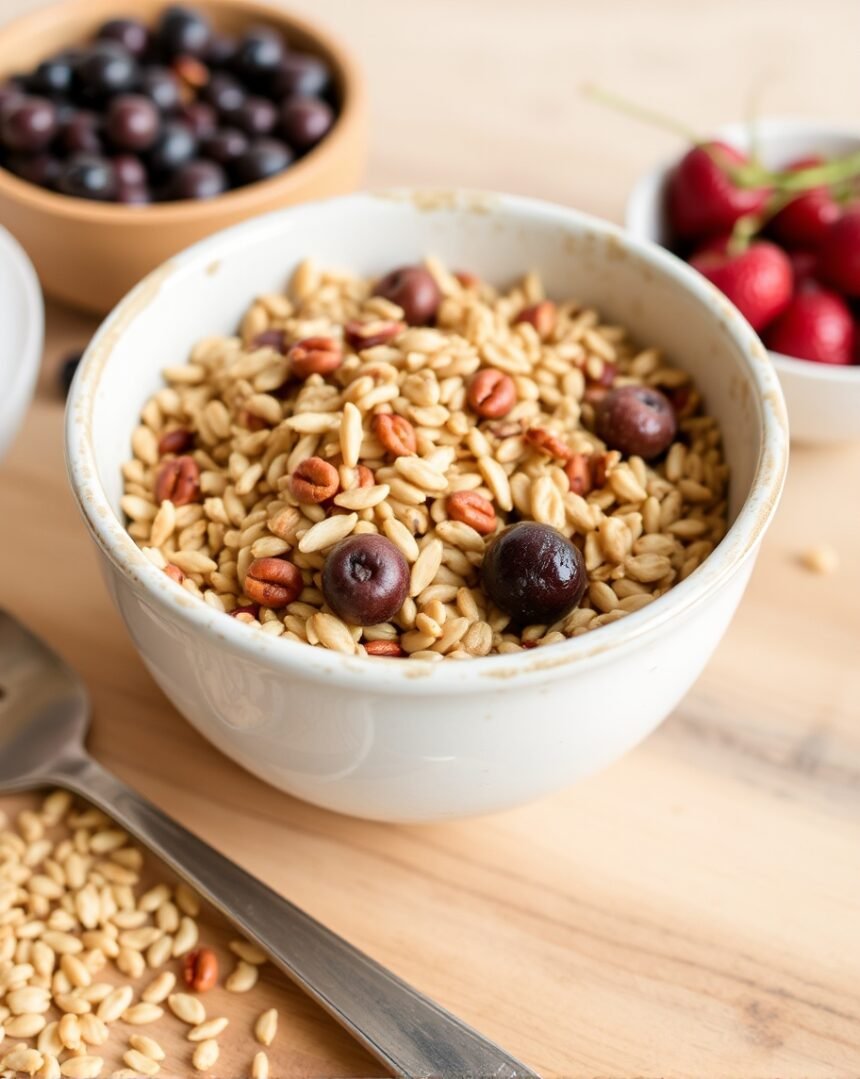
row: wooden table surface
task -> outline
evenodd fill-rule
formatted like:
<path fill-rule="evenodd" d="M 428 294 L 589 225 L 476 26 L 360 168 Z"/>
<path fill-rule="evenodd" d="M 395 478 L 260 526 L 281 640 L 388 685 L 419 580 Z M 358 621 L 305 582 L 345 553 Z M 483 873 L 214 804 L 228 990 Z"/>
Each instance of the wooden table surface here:
<path fill-rule="evenodd" d="M 737 619 L 695 689 L 653 737 L 603 774 L 535 805 L 491 818 L 441 826 L 393 827 L 348 820 L 311 808 L 262 785 L 210 748 L 167 703 L 146 673 L 108 599 L 66 486 L 61 443 L 62 404 L 53 386 L 60 354 L 84 343 L 94 324 L 86 318 L 51 306 L 45 364 L 37 400 L 9 457 L 0 465 L 0 597 L 85 675 L 95 703 L 92 749 L 98 758 L 198 833 L 548 1076 L 856 1078 L 860 1068 L 860 448 L 795 450 L 786 494 Z M 642 168 L 680 148 L 675 139 L 599 109 L 581 98 L 578 86 L 589 79 L 670 111 L 701 129 L 740 117 L 757 95 L 765 112 L 855 120 L 860 84 L 856 54 L 860 5 L 827 0 L 792 11 L 774 0 L 700 5 L 668 0 L 567 3 L 562 0 L 440 0 L 406 4 L 395 0 L 296 0 L 340 30 L 363 58 L 369 78 L 374 119 L 368 183 L 468 184 L 534 194 L 620 219 L 626 192 Z M 275 1075 L 368 1076 L 380 1070 L 296 991 L 277 985 L 282 1017 Z M 835 575 L 818 578 L 800 565 L 799 553 L 819 541 L 834 545 L 842 561 Z M 28 6 L 23 0 L 2 0 L 0 15 Z"/>

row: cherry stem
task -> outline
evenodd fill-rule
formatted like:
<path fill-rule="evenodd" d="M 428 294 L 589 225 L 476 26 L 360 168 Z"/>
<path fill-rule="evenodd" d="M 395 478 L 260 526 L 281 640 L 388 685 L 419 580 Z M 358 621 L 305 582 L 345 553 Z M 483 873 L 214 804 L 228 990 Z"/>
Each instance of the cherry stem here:
<path fill-rule="evenodd" d="M 646 107 L 592 84 L 585 84 L 582 88 L 583 94 L 587 97 L 620 112 L 631 116 L 653 127 L 657 127 L 682 137 L 698 146 L 702 145 L 702 140 L 693 130 L 682 123 L 656 110 Z"/>
<path fill-rule="evenodd" d="M 736 186 L 747 188 L 770 187 L 789 194 L 802 192 L 820 186 L 829 186 L 860 175 L 860 152 L 855 152 L 844 157 L 831 160 L 822 164 L 796 170 L 772 171 L 754 163 L 727 166 L 726 171 Z"/>
<path fill-rule="evenodd" d="M 582 93 L 591 99 L 649 125 L 679 135 L 692 144 L 705 150 L 736 186 L 745 189 L 767 187 L 784 194 L 797 194 L 819 186 L 830 186 L 860 176 L 860 151 L 818 165 L 796 170 L 775 171 L 765 168 L 754 157 L 742 164 L 730 164 L 720 159 L 719 148 L 711 146 L 691 129 L 673 118 L 592 84 L 582 86 Z"/>

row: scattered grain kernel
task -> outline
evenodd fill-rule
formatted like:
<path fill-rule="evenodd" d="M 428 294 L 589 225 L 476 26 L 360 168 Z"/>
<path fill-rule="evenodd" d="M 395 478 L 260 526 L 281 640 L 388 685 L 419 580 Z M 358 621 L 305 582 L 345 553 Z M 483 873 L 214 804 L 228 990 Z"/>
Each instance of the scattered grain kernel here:
<path fill-rule="evenodd" d="M 176 975 L 169 971 L 164 971 L 156 977 L 146 986 L 141 994 L 141 999 L 145 1002 L 155 1004 L 163 1003 L 172 992 L 176 984 Z"/>
<path fill-rule="evenodd" d="M 229 991 L 235 993 L 244 993 L 249 991 L 256 985 L 258 978 L 258 966 L 240 960 L 225 982 L 225 988 Z"/>
<path fill-rule="evenodd" d="M 268 958 L 267 954 L 257 945 L 251 942 L 243 940 L 234 940 L 229 943 L 230 950 L 239 958 L 247 963 L 254 965 L 261 965 L 267 962 Z"/>
<path fill-rule="evenodd" d="M 818 575 L 832 575 L 839 569 L 839 556 L 836 550 L 830 544 L 822 543 L 807 548 L 803 553 L 801 559 L 805 568 Z"/>
<path fill-rule="evenodd" d="M 163 1016 L 164 1010 L 158 1005 L 147 1002 L 139 1002 L 126 1009 L 122 1014 L 121 1018 L 125 1022 L 131 1025 L 144 1025 L 155 1022 Z"/>
<path fill-rule="evenodd" d="M 123 1061 L 135 1074 L 146 1076 L 154 1076 L 158 1075 L 160 1068 L 158 1060 L 153 1058 L 141 1051 L 135 1048 L 131 1048 L 123 1054 Z"/>
<path fill-rule="evenodd" d="M 143 1054 L 153 1061 L 160 1062 L 164 1060 L 166 1055 L 164 1050 L 156 1040 L 149 1036 L 137 1033 L 133 1033 L 129 1038 L 129 1044 L 131 1048 Z"/>
<path fill-rule="evenodd" d="M 109 994 L 99 1005 L 96 1012 L 98 1018 L 107 1023 L 116 1022 L 131 1004 L 134 994 L 131 986 L 121 986 Z"/>
<path fill-rule="evenodd" d="M 260 1014 L 255 1024 L 254 1031 L 257 1041 L 261 1044 L 267 1047 L 271 1046 L 277 1033 L 278 1019 L 278 1013 L 276 1009 L 272 1008 Z"/>
<path fill-rule="evenodd" d="M 174 993 L 167 997 L 167 1002 L 170 1009 L 177 1018 L 191 1026 L 198 1026 L 206 1020 L 206 1014 L 205 1007 L 200 999 L 189 994 L 183 993 Z"/>
<path fill-rule="evenodd" d="M 219 1056 L 219 1047 L 217 1042 L 213 1040 L 207 1040 L 198 1044 L 193 1054 L 192 1063 L 195 1070 L 201 1072 L 205 1072 L 211 1069 L 217 1061 Z"/>
<path fill-rule="evenodd" d="M 60 1064 L 61 1074 L 65 1079 L 96 1079 L 100 1075 L 104 1065 L 104 1061 L 101 1057 L 85 1055 L 70 1058 Z"/>
<path fill-rule="evenodd" d="M 190 1030 L 187 1035 L 187 1040 L 193 1042 L 198 1042 L 210 1039 L 215 1038 L 223 1032 L 229 1024 L 229 1020 L 225 1017 L 217 1017 L 204 1022 Z"/>

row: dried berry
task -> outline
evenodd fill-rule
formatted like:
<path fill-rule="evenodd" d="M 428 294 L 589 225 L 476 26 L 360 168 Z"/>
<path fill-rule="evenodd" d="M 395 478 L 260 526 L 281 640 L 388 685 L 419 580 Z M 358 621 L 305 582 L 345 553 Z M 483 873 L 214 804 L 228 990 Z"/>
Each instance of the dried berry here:
<path fill-rule="evenodd" d="M 408 564 L 400 551 L 391 541 L 379 534 L 352 535 L 338 543 L 328 555 L 323 572 L 322 589 L 327 603 L 338 616 L 349 623 L 365 626 L 386 622 L 399 611 L 407 597 L 410 577 Z"/>
<path fill-rule="evenodd" d="M 598 435 L 612 448 L 626 454 L 640 456 L 646 460 L 654 459 L 667 449 L 675 437 L 677 426 L 675 413 L 669 400 L 659 390 L 649 387 L 628 385 L 609 391 L 598 404 L 596 410 L 596 427 Z"/>
<path fill-rule="evenodd" d="M 400 268 L 390 272 L 377 282 L 374 294 L 385 298 L 403 309 L 405 320 L 411 325 L 426 325 L 434 321 L 441 299 L 441 293 L 435 280 L 428 270 L 422 266 L 411 266 Z"/>
<path fill-rule="evenodd" d="M 555 528 L 534 522 L 520 522 L 505 529 L 492 541 L 485 554 L 482 566 L 484 588 L 494 603 L 518 624 L 551 624 L 569 613 L 581 600 L 588 580 L 583 558 L 578 549 Z"/>

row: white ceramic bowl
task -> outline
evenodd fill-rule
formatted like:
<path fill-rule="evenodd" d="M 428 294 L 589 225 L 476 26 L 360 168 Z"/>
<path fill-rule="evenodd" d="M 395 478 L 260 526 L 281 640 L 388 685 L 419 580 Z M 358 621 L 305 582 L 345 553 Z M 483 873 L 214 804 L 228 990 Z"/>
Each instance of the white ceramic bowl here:
<path fill-rule="evenodd" d="M 43 299 L 35 272 L 24 250 L 5 229 L 0 228 L 0 342 L 0 457 L 2 457 L 17 432 L 32 395 L 42 354 L 44 323 Z"/>
<path fill-rule="evenodd" d="M 341 812 L 384 820 L 412 821 L 464 816 L 516 805 L 568 784 L 608 763 L 645 737 L 675 707 L 710 657 L 737 606 L 780 493 L 787 462 L 787 432 L 778 381 L 759 341 L 744 321 L 704 280 L 667 252 L 627 237 L 621 229 L 562 208 L 520 198 L 460 193 L 358 195 L 304 206 L 246 222 L 198 244 L 144 280 L 107 318 L 88 349 L 74 384 L 67 413 L 67 451 L 72 485 L 98 550 L 110 591 L 149 670 L 180 711 L 220 749 L 260 777 L 294 795 Z M 531 267 L 540 270 L 552 295 L 579 297 L 630 327 L 645 342 L 658 343 L 693 374 L 725 430 L 731 481 L 731 529 L 714 554 L 686 580 L 650 607 L 602 629 L 544 650 L 446 663 L 352 657 L 261 635 L 189 596 L 146 560 L 126 533 L 119 511 L 121 463 L 128 457 L 130 435 L 144 400 L 159 387 L 162 367 L 185 360 L 193 342 L 204 334 L 231 333 L 254 294 L 283 288 L 294 266 L 306 256 L 373 275 L 430 253 L 503 284 Z"/>
<path fill-rule="evenodd" d="M 769 352 L 778 373 L 787 404 L 792 440 L 805 443 L 833 443 L 860 439 L 860 365 L 830 366 Z M 759 152 L 766 166 L 778 168 L 811 154 L 842 155 L 860 150 L 860 128 L 837 126 L 806 120 L 762 119 L 755 125 Z M 653 170 L 637 183 L 628 199 L 625 224 L 632 235 L 661 244 L 667 243 L 670 234 L 665 209 L 665 193 L 669 176 L 680 156 Z M 738 123 L 720 128 L 713 136 L 744 151 L 750 148 L 749 125 Z"/>

